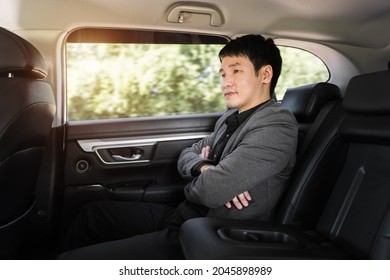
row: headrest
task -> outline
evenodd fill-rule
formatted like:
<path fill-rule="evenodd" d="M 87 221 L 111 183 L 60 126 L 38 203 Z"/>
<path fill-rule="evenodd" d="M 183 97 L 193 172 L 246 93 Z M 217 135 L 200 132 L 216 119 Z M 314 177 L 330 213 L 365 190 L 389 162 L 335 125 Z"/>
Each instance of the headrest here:
<path fill-rule="evenodd" d="M 356 76 L 351 79 L 347 87 L 343 102 L 343 107 L 345 111 L 353 113 L 375 115 L 386 114 L 390 114 L 390 70 Z"/>
<path fill-rule="evenodd" d="M 5 29 L 0 27 L 0 77 L 6 77 L 10 75 L 17 77 L 23 77 L 37 79 L 42 79 L 46 77 L 47 73 L 47 66 L 40 52 L 30 43 L 19 36 Z"/>
<path fill-rule="evenodd" d="M 315 118 L 315 117 L 325 103 L 332 100 L 336 100 L 341 98 L 340 88 L 334 84 L 321 82 L 322 83 L 317 83 L 288 89 L 282 101 L 282 105 L 290 110 L 295 116 L 298 121 L 309 121 Z"/>

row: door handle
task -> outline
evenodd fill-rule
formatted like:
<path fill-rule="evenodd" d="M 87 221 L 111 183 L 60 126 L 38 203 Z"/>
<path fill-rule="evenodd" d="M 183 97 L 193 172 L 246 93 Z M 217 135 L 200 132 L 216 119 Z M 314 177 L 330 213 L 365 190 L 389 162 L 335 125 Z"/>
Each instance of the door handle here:
<path fill-rule="evenodd" d="M 154 154 L 154 150 L 156 146 L 156 143 L 140 143 L 140 144 L 125 146 L 103 146 L 95 148 L 95 152 L 100 159 L 104 164 L 118 164 L 143 163 L 150 162 L 152 159 Z"/>
<path fill-rule="evenodd" d="M 129 157 L 122 156 L 118 155 L 112 155 L 112 158 L 116 160 L 117 161 L 131 161 L 140 160 L 142 156 L 142 154 L 134 154 Z"/>
<path fill-rule="evenodd" d="M 142 159 L 144 154 L 144 150 L 136 147 L 127 147 L 129 148 L 114 149 L 110 149 L 111 153 L 111 157 L 117 162 L 127 162 L 136 161 Z"/>

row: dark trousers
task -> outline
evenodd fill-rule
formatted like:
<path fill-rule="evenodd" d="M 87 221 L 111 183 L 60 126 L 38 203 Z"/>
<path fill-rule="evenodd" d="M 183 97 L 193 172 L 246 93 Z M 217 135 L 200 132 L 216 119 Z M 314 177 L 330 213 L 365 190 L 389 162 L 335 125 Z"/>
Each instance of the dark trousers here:
<path fill-rule="evenodd" d="M 60 259 L 132 259 L 184 259 L 179 242 L 179 230 L 177 227 L 167 226 L 167 220 L 174 216 L 175 208 L 160 204 L 129 202 L 97 202 L 89 204 L 82 210 L 65 235 L 60 246 L 62 251 L 67 251 L 57 257 Z"/>

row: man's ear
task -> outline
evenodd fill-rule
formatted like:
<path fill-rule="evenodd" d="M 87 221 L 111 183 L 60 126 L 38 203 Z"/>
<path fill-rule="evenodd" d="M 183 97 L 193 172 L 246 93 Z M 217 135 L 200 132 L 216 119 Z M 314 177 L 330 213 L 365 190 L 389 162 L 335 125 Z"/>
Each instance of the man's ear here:
<path fill-rule="evenodd" d="M 260 70 L 263 78 L 262 81 L 264 83 L 271 83 L 271 82 L 273 75 L 273 70 L 271 65 L 264 65 Z"/>

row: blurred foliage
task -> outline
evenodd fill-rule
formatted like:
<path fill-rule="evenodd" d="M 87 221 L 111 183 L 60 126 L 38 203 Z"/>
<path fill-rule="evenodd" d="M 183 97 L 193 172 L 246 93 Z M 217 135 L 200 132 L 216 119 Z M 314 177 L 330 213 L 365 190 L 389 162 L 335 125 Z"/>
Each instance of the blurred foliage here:
<path fill-rule="evenodd" d="M 155 116 L 177 114 L 219 112 L 225 110 L 225 101 L 220 91 L 219 62 L 218 55 L 221 45 L 186 45 L 130 44 L 107 44 L 67 43 L 67 80 L 68 120 L 83 120 Z M 283 71 L 276 90 L 280 99 L 287 87 L 327 80 L 328 74 L 324 64 L 316 58 L 317 62 L 313 61 L 313 55 L 294 49 L 282 47 L 283 65 Z M 307 55 L 311 57 L 309 61 Z"/>
<path fill-rule="evenodd" d="M 319 82 L 326 82 L 329 78 L 329 73 L 327 68 L 325 64 L 319 58 L 308 52 L 300 49 L 288 47 L 279 47 L 283 61 L 282 72 L 279 78 L 277 86 L 275 90 L 278 100 L 282 100 L 287 88 L 293 87 Z"/>

